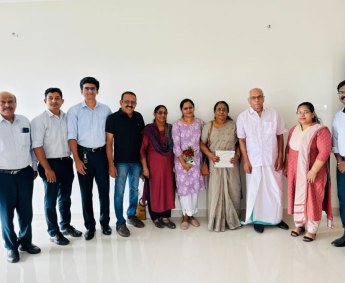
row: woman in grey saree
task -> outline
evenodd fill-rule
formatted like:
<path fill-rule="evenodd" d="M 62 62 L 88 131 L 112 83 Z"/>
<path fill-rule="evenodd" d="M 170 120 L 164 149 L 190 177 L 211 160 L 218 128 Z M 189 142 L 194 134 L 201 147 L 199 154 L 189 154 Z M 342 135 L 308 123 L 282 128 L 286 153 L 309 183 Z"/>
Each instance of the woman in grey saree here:
<path fill-rule="evenodd" d="M 238 160 L 240 156 L 240 151 L 238 145 L 238 140 L 236 132 L 236 124 L 228 115 L 229 111 L 229 107 L 227 103 L 223 101 L 218 101 L 214 107 L 215 120 L 206 124 L 203 129 L 201 139 L 201 149 L 209 160 L 209 169 L 210 173 L 209 177 L 207 190 L 208 204 L 208 229 L 218 232 L 223 231 L 227 228 L 232 230 L 242 226 L 239 219 L 240 211 L 240 202 L 242 195 L 239 165 Z M 218 168 L 214 165 L 219 162 L 227 164 L 226 160 L 220 160 L 220 157 L 215 155 L 216 151 L 234 151 L 234 157 L 228 160 L 229 164 L 231 163 L 234 167 L 222 167 Z"/>

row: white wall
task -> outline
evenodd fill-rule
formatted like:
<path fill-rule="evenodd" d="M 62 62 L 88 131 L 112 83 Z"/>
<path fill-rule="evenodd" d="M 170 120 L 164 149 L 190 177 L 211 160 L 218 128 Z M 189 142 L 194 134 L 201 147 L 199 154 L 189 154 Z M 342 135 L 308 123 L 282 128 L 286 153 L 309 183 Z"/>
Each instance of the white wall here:
<path fill-rule="evenodd" d="M 18 112 L 32 118 L 44 111 L 43 96 L 44 90 L 49 87 L 61 87 L 65 97 L 64 111 L 82 100 L 79 89 L 79 80 L 85 76 L 93 76 L 99 79 L 101 84 L 99 101 L 108 104 L 114 112 L 119 108 L 120 93 L 128 89 L 138 94 L 137 110 L 142 113 L 146 122 L 151 122 L 153 109 L 157 104 L 165 104 L 169 111 L 169 123 L 180 117 L 179 102 L 186 97 L 193 99 L 196 105 L 196 115 L 208 122 L 213 116 L 213 105 L 219 100 L 226 100 L 230 105 L 230 114 L 234 119 L 248 107 L 247 98 L 249 89 L 260 86 L 266 94 L 266 106 L 277 109 L 290 128 L 296 123 L 295 108 L 300 102 L 309 101 L 318 105 L 327 105 L 327 110 L 318 113 L 330 128 L 334 114 L 342 107 L 336 95 L 336 85 L 345 78 L 345 39 L 343 35 L 345 24 L 345 1 L 299 0 L 216 0 L 212 1 L 200 0 L 159 0 L 70 1 L 19 3 L 0 3 L 0 90 L 7 90 L 18 96 Z M 41 180 L 37 178 L 35 182 L 34 213 L 43 213 L 43 188 Z M 77 177 L 74 183 L 72 212 L 82 212 Z M 334 158 L 332 156 L 333 204 L 337 206 Z M 206 208 L 206 195 L 204 191 L 200 196 L 199 207 Z M 97 193 L 95 191 L 94 200 L 96 212 L 98 208 Z M 111 200 L 113 195 L 113 185 L 112 181 Z"/>

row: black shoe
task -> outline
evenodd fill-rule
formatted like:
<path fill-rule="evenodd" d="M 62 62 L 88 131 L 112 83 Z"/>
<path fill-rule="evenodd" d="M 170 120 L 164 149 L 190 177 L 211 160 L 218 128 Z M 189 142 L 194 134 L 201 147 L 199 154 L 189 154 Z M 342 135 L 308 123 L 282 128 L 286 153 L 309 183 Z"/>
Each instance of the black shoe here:
<path fill-rule="evenodd" d="M 29 244 L 20 244 L 19 249 L 21 251 L 25 251 L 29 253 L 30 254 L 37 254 L 41 252 L 41 249 L 35 245 L 31 243 Z"/>
<path fill-rule="evenodd" d="M 137 218 L 137 216 L 132 216 L 134 217 L 128 218 L 128 221 L 127 219 L 128 224 L 130 224 L 137 228 L 143 228 L 145 225 L 142 221 Z"/>
<path fill-rule="evenodd" d="M 19 261 L 20 260 L 20 256 L 18 250 L 19 249 L 12 249 L 7 251 L 7 261 L 11 263 L 15 263 Z"/>
<path fill-rule="evenodd" d="M 90 240 L 94 237 L 95 233 L 95 229 L 89 229 L 91 230 L 87 230 L 84 236 L 85 238 L 85 240 Z"/>
<path fill-rule="evenodd" d="M 111 235 L 112 231 L 111 227 L 108 225 L 104 226 L 102 226 L 101 229 L 102 229 L 102 233 L 105 235 Z"/>
<path fill-rule="evenodd" d="M 67 238 L 63 236 L 61 232 L 58 232 L 54 237 L 50 237 L 50 241 L 53 243 L 57 244 L 58 245 L 68 245 L 70 242 Z"/>
<path fill-rule="evenodd" d="M 72 226 L 69 226 L 67 227 L 63 230 L 61 230 L 62 234 L 67 236 L 76 237 L 80 237 L 82 236 L 82 232 L 77 230 Z"/>
<path fill-rule="evenodd" d="M 254 230 L 259 233 L 263 233 L 264 231 L 264 225 L 260 224 L 254 224 Z"/>
<path fill-rule="evenodd" d="M 289 228 L 289 227 L 283 220 L 278 224 L 276 226 L 284 230 L 288 230 Z"/>
<path fill-rule="evenodd" d="M 345 236 L 342 236 L 342 237 L 335 240 L 331 243 L 333 246 L 338 247 L 345 247 Z"/>

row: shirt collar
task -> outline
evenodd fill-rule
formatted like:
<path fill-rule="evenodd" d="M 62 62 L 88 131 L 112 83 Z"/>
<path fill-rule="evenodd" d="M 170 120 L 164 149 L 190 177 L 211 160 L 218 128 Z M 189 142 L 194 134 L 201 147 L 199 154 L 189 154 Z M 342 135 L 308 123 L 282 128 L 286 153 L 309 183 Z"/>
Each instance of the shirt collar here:
<path fill-rule="evenodd" d="M 119 112 L 118 110 L 119 114 L 119 115 L 123 116 L 121 115 L 126 115 L 128 118 L 128 114 L 122 111 L 122 108 L 119 108 Z M 133 118 L 136 114 L 135 113 L 137 112 L 133 111 L 133 116 L 132 116 Z"/>
<path fill-rule="evenodd" d="M 257 113 L 251 106 L 249 109 L 250 114 Z M 263 107 L 263 112 L 266 111 L 266 107 Z"/>
<path fill-rule="evenodd" d="M 0 122 L 5 121 L 7 121 L 0 113 Z M 19 122 L 20 118 L 16 115 L 14 115 L 14 122 L 18 120 Z"/>
<path fill-rule="evenodd" d="M 83 100 L 82 103 L 82 107 L 86 107 L 89 108 L 86 104 L 85 100 Z M 99 105 L 97 101 L 96 102 L 95 108 L 99 106 L 97 105 Z"/>
<path fill-rule="evenodd" d="M 49 117 L 50 118 L 54 116 L 56 116 L 58 118 L 63 118 L 65 114 L 61 109 L 60 112 L 60 117 L 59 117 L 54 114 L 48 109 L 45 110 L 47 114 Z"/>

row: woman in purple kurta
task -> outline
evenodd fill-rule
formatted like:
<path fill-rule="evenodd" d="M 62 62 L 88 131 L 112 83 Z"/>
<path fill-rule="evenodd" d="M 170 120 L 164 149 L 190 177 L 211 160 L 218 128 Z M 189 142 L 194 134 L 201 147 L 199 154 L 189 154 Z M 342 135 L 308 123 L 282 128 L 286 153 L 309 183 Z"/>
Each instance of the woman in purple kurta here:
<path fill-rule="evenodd" d="M 198 118 L 194 118 L 194 104 L 190 99 L 186 99 L 181 102 L 180 107 L 183 116 L 173 124 L 172 133 L 174 144 L 173 148 L 175 156 L 174 163 L 177 190 L 180 200 L 183 215 L 183 219 L 181 225 L 182 230 L 188 229 L 189 222 L 196 227 L 200 226 L 199 222 L 192 216 L 197 212 L 197 198 L 199 192 L 205 189 L 205 184 L 204 179 L 201 173 L 202 153 L 200 149 L 200 138 L 202 129 L 205 124 L 205 122 Z M 192 165 L 185 162 L 183 158 L 183 151 L 187 149 L 189 146 L 195 151 L 193 159 L 196 165 Z"/>

